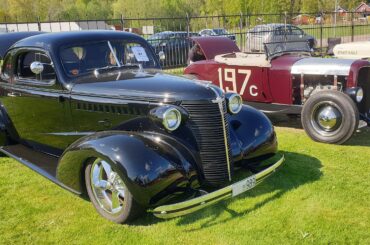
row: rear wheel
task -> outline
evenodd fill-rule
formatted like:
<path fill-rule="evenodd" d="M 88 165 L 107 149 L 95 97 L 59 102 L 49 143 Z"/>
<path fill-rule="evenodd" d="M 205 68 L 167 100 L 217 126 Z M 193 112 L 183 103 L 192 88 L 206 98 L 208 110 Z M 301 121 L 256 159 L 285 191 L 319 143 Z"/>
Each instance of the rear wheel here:
<path fill-rule="evenodd" d="M 345 142 L 353 135 L 359 124 L 359 113 L 355 104 L 351 98 L 345 94 L 338 91 L 327 90 L 317 93 L 311 96 L 304 105 L 302 112 L 302 125 L 306 132 L 313 140 L 326 143 L 337 144 L 341 144 Z"/>
<path fill-rule="evenodd" d="M 120 175 L 112 169 L 112 165 L 107 161 L 98 158 L 90 162 L 85 169 L 85 182 L 88 195 L 92 203 L 99 214 L 110 221 L 117 223 L 125 223 L 134 219 L 141 213 L 142 209 L 136 202 L 127 188 Z"/>

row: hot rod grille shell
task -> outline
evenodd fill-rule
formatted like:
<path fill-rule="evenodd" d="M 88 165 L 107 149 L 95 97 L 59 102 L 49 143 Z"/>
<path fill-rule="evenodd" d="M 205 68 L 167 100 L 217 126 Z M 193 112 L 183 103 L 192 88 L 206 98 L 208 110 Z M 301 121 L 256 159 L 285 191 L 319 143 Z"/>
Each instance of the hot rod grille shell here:
<path fill-rule="evenodd" d="M 226 184 L 232 172 L 232 164 L 229 129 L 227 109 L 225 99 L 222 102 L 222 111 L 220 111 L 219 103 L 205 102 L 203 103 L 183 102 L 182 106 L 188 111 L 189 115 L 188 125 L 191 129 L 196 139 L 198 146 L 202 165 L 201 165 L 206 183 L 213 185 L 217 185 Z M 226 136 L 225 138 L 222 120 L 224 119 Z M 227 148 L 228 154 L 225 153 Z M 229 161 L 230 166 L 227 165 Z M 221 114 L 221 113 L 223 113 L 223 118 Z"/>

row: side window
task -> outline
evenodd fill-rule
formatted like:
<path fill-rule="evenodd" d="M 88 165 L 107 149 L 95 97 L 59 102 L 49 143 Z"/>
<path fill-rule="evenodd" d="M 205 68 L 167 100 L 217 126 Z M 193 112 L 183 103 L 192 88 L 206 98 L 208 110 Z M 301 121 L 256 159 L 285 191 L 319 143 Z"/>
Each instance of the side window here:
<path fill-rule="evenodd" d="M 12 73 L 13 66 L 12 61 L 12 60 L 11 56 L 7 56 L 9 57 L 6 57 L 1 66 L 1 75 L 3 80 L 7 80 L 11 77 Z"/>
<path fill-rule="evenodd" d="M 296 27 L 292 26 L 291 27 L 291 34 L 294 35 L 303 35 L 303 31 L 300 29 Z"/>
<path fill-rule="evenodd" d="M 53 64 L 50 58 L 44 53 L 40 51 L 29 51 L 20 54 L 17 59 L 17 77 L 19 81 L 27 81 L 42 82 L 49 83 L 55 80 L 56 76 Z M 40 62 L 43 66 L 43 70 L 40 74 L 36 74 L 31 71 L 31 64 L 34 62 Z"/>
<path fill-rule="evenodd" d="M 284 35 L 285 31 L 285 27 L 277 27 L 274 32 L 275 35 L 279 36 Z"/>

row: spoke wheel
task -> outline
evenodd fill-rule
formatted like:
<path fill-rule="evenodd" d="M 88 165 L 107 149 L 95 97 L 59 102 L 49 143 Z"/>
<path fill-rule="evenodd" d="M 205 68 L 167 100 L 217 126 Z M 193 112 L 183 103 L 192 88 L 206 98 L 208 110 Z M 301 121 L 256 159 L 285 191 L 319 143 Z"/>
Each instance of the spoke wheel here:
<path fill-rule="evenodd" d="M 112 168 L 112 164 L 107 161 L 98 158 L 88 164 L 85 170 L 85 180 L 87 193 L 92 203 L 100 215 L 116 223 L 125 223 L 136 218 L 140 214 L 142 210 L 139 204 L 138 205 L 131 195 L 119 173 Z"/>
<path fill-rule="evenodd" d="M 123 211 L 125 192 L 125 186 L 123 181 L 117 173 L 113 171 L 110 165 L 105 161 L 99 159 L 93 163 L 90 175 L 93 193 L 97 201 L 102 209 L 109 213 L 113 215 L 119 215 Z"/>

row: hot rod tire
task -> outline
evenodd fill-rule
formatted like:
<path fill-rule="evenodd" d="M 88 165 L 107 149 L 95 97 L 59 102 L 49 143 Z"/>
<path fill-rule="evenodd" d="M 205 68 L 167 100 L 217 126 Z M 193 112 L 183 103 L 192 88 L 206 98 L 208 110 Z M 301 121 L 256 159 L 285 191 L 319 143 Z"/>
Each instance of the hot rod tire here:
<path fill-rule="evenodd" d="M 319 92 L 311 96 L 303 106 L 301 121 L 302 119 L 302 125 L 309 137 L 316 141 L 333 144 L 342 144 L 350 138 L 358 127 L 359 121 L 359 113 L 355 104 L 351 98 L 345 94 L 338 91 L 331 90 L 329 91 L 325 91 Z"/>
<path fill-rule="evenodd" d="M 129 222 L 133 220 L 143 213 L 143 209 L 133 198 L 131 193 L 127 188 L 119 174 L 113 171 L 110 162 L 98 158 L 89 162 L 85 169 L 85 181 L 87 193 L 93 205 L 99 214 L 110 221 L 121 224 Z"/>

